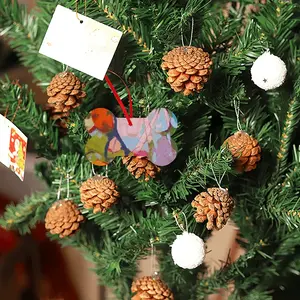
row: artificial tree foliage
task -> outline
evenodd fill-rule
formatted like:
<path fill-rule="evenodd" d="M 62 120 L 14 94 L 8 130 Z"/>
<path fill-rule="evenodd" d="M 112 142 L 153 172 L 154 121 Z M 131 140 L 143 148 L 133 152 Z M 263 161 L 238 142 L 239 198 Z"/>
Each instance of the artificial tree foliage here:
<path fill-rule="evenodd" d="M 112 288 L 118 299 L 131 299 L 130 285 L 136 275 L 138 260 L 150 254 L 152 241 L 158 255 L 161 276 L 173 291 L 176 299 L 202 299 L 234 282 L 231 299 L 276 299 L 276 295 L 292 290 L 291 282 L 299 282 L 300 252 L 300 152 L 299 142 L 300 92 L 300 8 L 296 1 L 269 0 L 254 4 L 250 1 L 167 0 L 163 1 L 137 0 L 87 0 L 78 2 L 78 11 L 83 13 L 86 4 L 88 17 L 123 31 L 123 37 L 110 67 L 127 81 L 132 95 L 135 117 L 146 117 L 153 108 L 167 107 L 177 115 L 180 125 L 173 136 L 178 146 L 178 156 L 172 164 L 163 168 L 158 179 L 144 182 L 133 177 L 118 158 L 108 165 L 108 176 L 116 182 L 122 196 L 121 201 L 106 213 L 95 214 L 83 208 L 80 202 L 79 188 L 82 182 L 93 175 L 92 165 L 84 156 L 84 146 L 89 137 L 84 127 L 84 119 L 92 108 L 105 107 L 122 117 L 121 111 L 106 84 L 76 70 L 71 70 L 86 83 L 87 98 L 82 105 L 70 114 L 67 134 L 62 134 L 40 105 L 36 105 L 32 91 L 9 78 L 0 82 L 0 108 L 3 112 L 9 107 L 7 118 L 11 118 L 18 109 L 14 122 L 32 141 L 39 156 L 48 159 L 36 166 L 36 174 L 49 184 L 47 193 L 35 193 L 15 205 L 8 206 L 0 221 L 2 227 L 26 233 L 45 217 L 47 210 L 57 198 L 57 191 L 60 185 L 62 198 L 69 192 L 71 197 L 79 206 L 87 220 L 76 235 L 62 239 L 52 236 L 63 245 L 71 245 L 81 250 L 84 255 L 95 264 L 95 270 L 101 283 Z M 235 262 L 224 266 L 208 278 L 203 265 L 193 270 L 184 270 L 174 265 L 170 253 L 170 246 L 180 231 L 174 219 L 174 213 L 184 212 L 188 221 L 189 230 L 206 240 L 211 234 L 203 224 L 197 224 L 193 217 L 194 210 L 190 204 L 194 196 L 215 184 L 222 177 L 222 187 L 228 188 L 236 203 L 232 219 L 240 229 L 240 243 L 247 252 Z M 64 69 L 63 65 L 38 53 L 42 41 L 55 8 L 59 4 L 75 10 L 75 0 L 38 1 L 38 8 L 28 13 L 26 7 L 9 0 L 0 0 L 0 32 L 19 56 L 21 63 L 28 68 L 39 85 L 45 89 L 54 75 Z M 209 52 L 213 61 L 213 71 L 209 81 L 201 93 L 186 97 L 179 93 L 174 93 L 166 82 L 166 75 L 160 68 L 162 56 L 172 48 L 189 43 L 192 30 L 192 44 Z M 236 173 L 233 167 L 231 154 L 221 147 L 227 137 L 237 131 L 236 104 L 240 106 L 239 120 L 241 128 L 258 139 L 262 149 L 262 159 L 256 170 L 243 174 Z M 252 83 L 250 73 L 251 64 L 267 49 L 285 61 L 288 71 L 285 83 L 275 90 L 265 92 Z M 126 88 L 118 78 L 111 77 L 122 99 L 127 102 Z M 95 167 L 97 174 L 105 174 L 105 168 Z M 70 51 L 79 41 L 70 41 Z"/>

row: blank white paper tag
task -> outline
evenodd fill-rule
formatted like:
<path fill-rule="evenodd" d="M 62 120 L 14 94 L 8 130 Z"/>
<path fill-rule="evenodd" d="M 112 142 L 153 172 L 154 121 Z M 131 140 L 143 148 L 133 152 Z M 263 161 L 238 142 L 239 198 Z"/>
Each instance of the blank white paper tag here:
<path fill-rule="evenodd" d="M 60 5 L 58 5 L 53 15 L 39 52 L 40 53 L 71 67 L 85 73 L 98 79 L 103 80 L 117 47 L 122 35 L 122 32 L 80 14 L 78 14 L 79 21 L 75 12 Z M 81 24 L 80 20 L 84 21 Z"/>
<path fill-rule="evenodd" d="M 0 114 L 0 141 L 1 139 L 0 148 L 0 162 L 10 169 L 23 181 L 24 179 L 25 166 L 27 147 L 27 137 L 10 121 L 6 118 Z"/>

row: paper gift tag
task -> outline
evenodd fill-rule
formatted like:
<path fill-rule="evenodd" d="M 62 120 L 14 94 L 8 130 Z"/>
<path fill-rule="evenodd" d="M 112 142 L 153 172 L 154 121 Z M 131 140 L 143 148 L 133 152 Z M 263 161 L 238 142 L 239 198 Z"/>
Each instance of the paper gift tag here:
<path fill-rule="evenodd" d="M 24 179 L 25 165 L 26 157 L 27 141 L 27 137 L 10 121 L 1 115 L 0 116 L 0 162 L 10 169 L 23 181 Z"/>
<path fill-rule="evenodd" d="M 40 53 L 78 70 L 98 79 L 103 80 L 117 47 L 122 35 L 122 32 L 80 14 L 76 17 L 77 13 L 58 4 L 55 11 L 39 51 Z"/>

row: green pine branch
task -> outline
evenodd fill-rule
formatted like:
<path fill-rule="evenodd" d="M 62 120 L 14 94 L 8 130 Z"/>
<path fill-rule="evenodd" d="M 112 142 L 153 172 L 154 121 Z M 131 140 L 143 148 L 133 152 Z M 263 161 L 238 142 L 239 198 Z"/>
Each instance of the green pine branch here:
<path fill-rule="evenodd" d="M 36 78 L 43 83 L 48 83 L 50 78 L 61 70 L 60 64 L 54 60 L 38 54 L 40 44 L 46 31 L 47 25 L 44 19 L 42 23 L 37 16 L 27 13 L 27 7 L 18 3 L 17 1 L 3 0 L 0 4 L 0 33 L 6 37 L 11 47 L 16 50 L 20 57 L 22 64 L 30 69 L 34 76 Z M 47 15 L 47 19 L 49 20 L 51 16 Z"/>
<path fill-rule="evenodd" d="M 88 8 L 93 2 L 106 18 L 110 19 L 115 26 L 117 23 L 117 28 L 123 31 L 123 33 L 128 33 L 132 35 L 137 44 L 143 48 L 142 51 L 148 54 L 153 51 L 148 30 L 149 30 L 137 17 L 132 15 L 132 11 L 131 9 L 130 2 L 121 0 L 112 2 L 110 1 L 103 1 L 94 0 L 90 1 L 87 1 Z M 83 10 L 83 5 L 81 7 Z"/>
<path fill-rule="evenodd" d="M 279 275 L 283 278 L 290 273 L 290 266 L 300 258 L 295 247 L 299 246 L 299 236 L 295 234 L 291 234 L 276 240 L 275 236 L 267 243 L 263 240 L 253 243 L 246 253 L 240 257 L 234 262 L 227 261 L 221 269 L 215 272 L 209 278 L 199 278 L 197 286 L 197 291 L 198 299 L 203 299 L 208 295 L 217 292 L 220 288 L 229 289 L 229 284 L 234 283 L 234 288 L 232 296 L 233 299 L 243 299 L 248 295 L 250 299 L 256 295 L 264 294 L 264 298 L 273 293 L 273 287 L 276 287 L 277 281 Z M 256 272 L 258 263 L 260 266 L 260 272 Z M 296 255 L 291 257 L 291 253 Z"/>
<path fill-rule="evenodd" d="M 266 191 L 268 199 L 263 207 L 266 217 L 273 219 L 277 223 L 279 227 L 285 224 L 289 230 L 295 229 L 294 230 L 298 229 L 300 222 L 300 185 L 299 181 L 300 175 L 300 151 L 294 147 L 294 156 L 293 163 L 288 170 L 283 173 L 281 177 L 285 179 L 277 185 L 275 185 Z"/>
<path fill-rule="evenodd" d="M 295 141 L 299 108 L 299 79 L 295 82 L 293 95 L 289 87 L 298 71 L 299 47 L 297 5 L 289 2 L 267 1 L 256 14 L 244 15 L 245 7 L 252 1 L 242 0 L 224 16 L 221 3 L 194 0 L 161 2 L 128 0 L 109 1 L 87 0 L 87 16 L 125 32 L 117 53 L 114 67 L 130 82 L 136 117 L 145 117 L 153 108 L 166 107 L 175 112 L 181 124 L 173 136 L 178 144 L 178 158 L 155 179 L 148 182 L 135 179 L 118 158 L 108 166 L 108 176 L 118 184 L 121 196 L 118 204 L 105 213 L 94 214 L 91 210 L 83 209 L 79 190 L 81 183 L 93 175 L 91 163 L 84 158 L 84 146 L 88 137 L 83 121 L 89 110 L 101 106 L 109 107 L 117 116 L 121 115 L 107 86 L 81 73 L 80 78 L 87 83 L 88 101 L 71 114 L 68 125 L 70 133 L 58 140 L 57 131 L 39 107 L 34 104 L 32 94 L 23 88 L 5 83 L 0 88 L 1 109 L 5 111 L 9 103 L 9 118 L 13 118 L 20 103 L 14 122 L 35 140 L 42 155 L 54 160 L 38 166 L 36 171 L 50 183 L 50 191 L 43 196 L 35 194 L 16 206 L 9 206 L 0 223 L 4 227 L 25 233 L 45 216 L 46 211 L 57 198 L 57 192 L 63 198 L 70 197 L 79 207 L 87 221 L 73 237 L 60 240 L 62 244 L 77 247 L 95 264 L 95 271 L 105 285 L 113 287 L 119 299 L 130 298 L 130 284 L 137 271 L 137 261 L 150 253 L 151 241 L 155 240 L 155 249 L 160 255 L 161 274 L 177 297 L 184 299 L 201 299 L 234 281 L 233 299 L 269 299 L 273 289 L 292 272 L 299 268 L 299 235 L 295 229 L 299 226 L 299 153 L 297 145 L 291 158 L 291 146 Z M 231 265 L 227 265 L 207 279 L 203 266 L 192 271 L 184 271 L 173 265 L 169 246 L 180 232 L 172 214 L 184 210 L 190 231 L 205 239 L 210 233 L 205 228 L 205 224 L 197 224 L 193 219 L 194 210 L 187 201 L 195 194 L 219 181 L 225 175 L 222 186 L 227 186 L 236 200 L 236 208 L 232 216 L 241 231 L 247 253 Z M 40 1 L 40 9 L 36 16 L 26 13 L 24 6 L 5 0 L 0 3 L 0 32 L 9 38 L 12 46 L 21 55 L 23 63 L 28 66 L 43 86 L 48 84 L 52 75 L 62 70 L 61 64 L 38 54 L 38 50 L 56 5 L 61 4 L 75 10 L 75 1 Z M 203 47 L 211 53 L 214 62 L 213 73 L 201 94 L 185 97 L 170 90 L 160 66 L 162 54 L 166 51 L 181 44 L 181 29 L 185 45 L 189 43 L 193 16 L 194 22 L 192 45 Z M 207 142 L 209 131 L 218 145 L 237 128 L 233 102 L 241 102 L 240 120 L 242 128 L 257 138 L 262 148 L 262 159 L 254 172 L 233 176 L 231 155 L 227 150 L 214 148 Z M 268 47 L 287 62 L 288 72 L 287 82 L 278 90 L 266 93 L 254 87 L 248 73 L 251 64 Z M 289 107 L 279 152 L 281 156 L 276 170 L 276 156 L 280 124 L 284 110 L 281 99 L 294 99 Z M 124 102 L 128 94 L 117 78 L 114 82 Z M 95 167 L 95 172 L 105 176 L 106 170 L 102 167 Z M 80 1 L 79 12 L 84 14 L 84 2 Z"/>
<path fill-rule="evenodd" d="M 23 201 L 17 204 L 12 204 L 7 206 L 3 215 L 0 219 L 0 226 L 8 230 L 15 230 L 22 234 L 29 233 L 31 229 L 35 227 L 38 222 L 43 221 L 47 211 L 49 207 L 53 202 L 55 198 L 53 198 L 51 193 L 40 192 L 32 195 L 28 197 L 25 197 Z"/>
<path fill-rule="evenodd" d="M 167 284 L 174 294 L 179 299 L 192 300 L 196 299 L 197 277 L 199 273 L 204 271 L 205 267 L 201 266 L 192 270 L 188 269 L 183 269 L 176 265 L 174 263 L 173 259 L 171 255 L 171 248 L 168 244 L 163 246 L 159 247 L 156 253 L 158 257 L 159 267 L 159 272 L 160 276 Z"/>
<path fill-rule="evenodd" d="M 162 216 L 160 213 L 153 212 L 151 209 L 147 209 L 146 214 L 133 210 L 129 213 L 124 211 L 94 215 L 93 220 L 98 216 L 101 220 L 99 229 L 94 227 L 88 222 L 81 227 L 79 232 L 73 237 L 58 240 L 62 245 L 75 247 L 82 251 L 84 256 L 95 264 L 94 269 L 99 276 L 100 282 L 105 285 L 114 289 L 118 299 L 125 299 L 130 298 L 130 285 L 137 271 L 137 262 L 151 253 L 151 241 L 154 241 L 154 246 L 159 253 L 161 247 L 167 247 L 175 238 L 175 234 L 180 234 L 181 232 L 176 223 L 172 214 Z M 195 230 L 192 214 L 187 212 L 188 221 L 191 232 Z M 91 220 L 92 214 L 86 216 Z"/>
<path fill-rule="evenodd" d="M 295 83 L 294 88 L 294 96 L 290 101 L 281 137 L 279 151 L 277 155 L 278 160 L 277 165 L 279 171 L 283 171 L 288 164 L 288 158 L 289 152 L 294 131 L 297 128 L 300 114 L 300 77 L 298 77 Z"/>
<path fill-rule="evenodd" d="M 246 277 L 243 273 L 249 266 L 249 261 L 253 260 L 256 254 L 256 249 L 259 246 L 255 246 L 252 250 L 250 250 L 242 256 L 234 263 L 225 265 L 224 267 L 214 273 L 214 274 L 207 278 L 199 278 L 197 285 L 197 299 L 205 299 L 209 295 L 215 293 L 220 289 L 223 288 L 227 289 L 229 283 L 235 280 L 242 278 L 244 281 Z M 250 278 L 254 281 L 256 279 Z M 254 276 L 257 274 L 251 274 Z"/>
<path fill-rule="evenodd" d="M 205 148 L 201 149 L 196 147 L 194 155 L 188 158 L 187 163 L 186 169 L 182 172 L 180 178 L 171 188 L 169 193 L 171 201 L 176 201 L 180 199 L 187 199 L 187 196 L 196 191 L 199 192 L 199 188 L 205 189 L 208 183 L 215 185 L 217 185 L 217 181 L 218 181 L 225 175 L 232 172 L 232 156 L 230 152 L 225 149 L 217 150 L 211 145 L 209 149 Z"/>
<path fill-rule="evenodd" d="M 185 26 L 193 15 L 199 19 L 203 13 L 204 16 L 205 6 L 205 1 L 188 0 L 185 4 L 185 8 L 183 9 L 177 5 L 176 1 L 170 1 L 167 3 L 156 3 L 152 1 L 145 1 L 138 4 L 134 1 L 127 1 L 121 0 L 112 2 L 110 1 L 104 1 L 92 0 L 105 15 L 109 19 L 113 22 L 118 24 L 118 28 L 132 35 L 138 45 L 144 47 L 140 56 L 145 58 L 153 53 L 158 46 L 169 41 L 173 44 L 175 39 L 179 40 L 182 23 Z M 89 0 L 86 5 L 89 7 Z M 81 8 L 83 12 L 83 4 Z"/>
<path fill-rule="evenodd" d="M 42 110 L 41 106 L 35 104 L 33 92 L 29 90 L 26 85 L 22 86 L 18 83 L 10 83 L 8 80 L 0 82 L 0 110 L 4 113 L 7 109 L 7 118 L 12 121 L 16 126 L 20 128 L 29 139 L 29 140 L 34 142 L 36 151 L 44 157 L 49 158 L 55 157 L 58 151 L 59 145 L 59 137 L 57 128 L 53 126 L 53 122 L 49 120 L 47 113 Z"/>
<path fill-rule="evenodd" d="M 286 54 L 289 47 L 289 41 L 294 37 L 294 31 L 300 23 L 299 18 L 297 14 L 300 10 L 299 4 L 277 0 L 270 1 L 265 5 L 261 6 L 261 9 L 259 14 L 254 15 L 255 20 L 256 20 L 259 26 L 263 36 L 267 38 L 269 46 L 275 51 L 276 55 L 281 57 Z"/>
<path fill-rule="evenodd" d="M 229 52 L 221 52 L 216 58 L 216 64 L 221 66 L 223 68 L 221 70 L 227 74 L 232 76 L 236 76 L 240 74 L 245 71 L 247 67 L 250 67 L 257 57 L 267 48 L 266 39 L 261 33 L 260 27 L 253 21 L 250 21 L 247 25 L 243 34 L 234 40 L 234 42 L 228 51 Z"/>
<path fill-rule="evenodd" d="M 245 7 L 241 6 L 240 11 L 236 11 L 232 8 L 228 13 L 230 17 L 226 16 L 224 12 L 225 7 L 224 3 L 220 3 L 211 1 L 210 3 L 206 3 L 205 6 L 206 10 L 198 21 L 202 22 L 201 23 L 200 30 L 201 34 L 196 35 L 194 39 L 195 45 L 199 44 L 203 48 L 213 52 L 214 51 L 218 52 L 229 49 L 234 39 L 237 38 L 237 33 L 240 32 L 243 25 L 243 18 L 244 8 Z M 211 11 L 212 7 L 214 10 L 213 14 Z"/>

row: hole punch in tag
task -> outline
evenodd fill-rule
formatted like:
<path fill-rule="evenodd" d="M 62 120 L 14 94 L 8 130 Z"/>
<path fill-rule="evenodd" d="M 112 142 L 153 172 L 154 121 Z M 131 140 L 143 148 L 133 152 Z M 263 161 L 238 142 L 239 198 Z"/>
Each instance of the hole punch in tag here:
<path fill-rule="evenodd" d="M 16 174 L 22 181 L 24 180 L 25 166 L 27 147 L 27 137 L 10 121 L 2 115 L 0 115 L 0 162 Z"/>
<path fill-rule="evenodd" d="M 78 13 L 79 14 L 58 4 L 54 13 L 39 51 L 42 54 L 80 71 L 85 73 L 98 79 L 103 80 L 122 36 L 122 32 L 94 20 Z M 70 43 L 71 40 L 75 42 Z"/>

